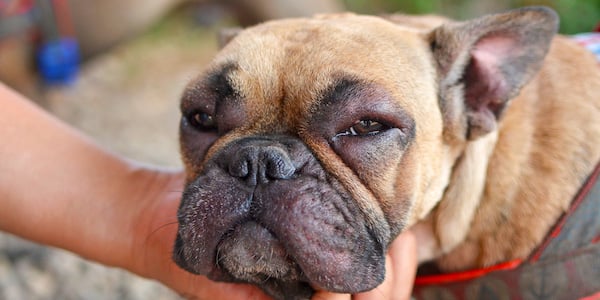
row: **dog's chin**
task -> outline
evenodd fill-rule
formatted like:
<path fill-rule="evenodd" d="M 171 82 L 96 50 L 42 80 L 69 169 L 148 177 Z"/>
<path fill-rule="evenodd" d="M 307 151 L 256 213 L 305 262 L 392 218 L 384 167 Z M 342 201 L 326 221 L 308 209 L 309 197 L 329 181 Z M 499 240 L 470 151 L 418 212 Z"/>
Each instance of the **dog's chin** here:
<path fill-rule="evenodd" d="M 313 288 L 309 285 L 308 280 L 303 274 L 298 265 L 289 257 L 282 244 L 264 227 L 253 221 L 239 225 L 222 240 L 218 247 L 217 254 L 218 267 L 236 280 L 255 284 L 275 298 L 298 299 L 308 299 L 313 293 Z"/>
<path fill-rule="evenodd" d="M 323 220 L 294 219 L 272 231 L 260 221 L 250 218 L 234 226 L 223 234 L 216 245 L 213 263 L 209 266 L 199 266 L 198 262 L 204 260 L 196 260 L 188 254 L 194 252 L 194 243 L 185 244 L 179 234 L 175 248 L 175 261 L 183 268 L 194 273 L 206 275 L 211 280 L 227 282 L 241 282 L 254 284 L 276 299 L 309 299 L 317 289 L 345 293 L 356 293 L 374 288 L 383 281 L 385 261 L 379 244 L 373 241 L 367 232 L 361 232 L 353 237 L 353 241 L 349 243 L 343 238 L 344 233 L 338 232 L 339 236 L 335 236 L 327 228 L 330 224 L 317 224 Z M 355 232 L 359 230 L 350 226 L 343 228 L 343 224 L 338 224 L 340 231 Z M 282 227 L 296 232 L 283 233 Z M 276 233 L 283 236 L 282 241 L 277 237 Z M 301 241 L 298 245 L 289 240 Z M 274 225 L 266 221 L 270 228 Z M 308 228 L 310 232 L 301 232 Z"/>
<path fill-rule="evenodd" d="M 234 277 L 241 280 L 253 283 L 258 284 L 270 279 L 294 281 L 305 280 L 297 265 L 288 256 L 282 244 L 264 227 L 253 221 L 250 221 L 237 226 L 222 240 L 217 249 L 217 262 L 222 268 Z"/>
<path fill-rule="evenodd" d="M 321 266 L 305 265 L 304 267 L 308 273 L 315 273 L 322 274 L 317 278 L 308 278 L 305 273 L 286 251 L 284 245 L 265 227 L 254 221 L 249 221 L 237 226 L 225 235 L 217 247 L 216 263 L 208 274 L 208 278 L 215 281 L 232 282 L 241 282 L 254 284 L 276 299 L 310 299 L 316 290 L 324 290 L 348 293 L 355 293 L 371 289 L 377 286 L 382 280 L 379 276 L 373 277 L 369 281 L 366 277 L 354 278 L 352 277 L 368 274 L 362 270 L 349 270 L 342 266 L 352 264 L 344 261 L 350 259 L 351 254 L 341 255 L 337 253 L 324 253 L 325 256 L 338 256 L 332 260 L 338 264 L 328 264 L 326 272 Z M 185 268 L 190 268 L 184 263 L 179 263 Z"/>

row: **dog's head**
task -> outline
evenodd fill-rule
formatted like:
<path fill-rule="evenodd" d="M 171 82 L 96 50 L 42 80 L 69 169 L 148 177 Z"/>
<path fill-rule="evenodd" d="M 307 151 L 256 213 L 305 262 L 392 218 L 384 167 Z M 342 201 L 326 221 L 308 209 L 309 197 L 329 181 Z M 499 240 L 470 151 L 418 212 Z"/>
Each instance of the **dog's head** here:
<path fill-rule="evenodd" d="M 350 14 L 269 22 L 243 31 L 228 43 L 205 74 L 188 86 L 182 98 L 181 146 L 187 173 L 187 182 L 178 215 L 180 227 L 175 247 L 175 261 L 186 270 L 217 280 L 249 282 L 260 286 L 276 298 L 296 294 L 307 298 L 313 289 L 352 293 L 372 289 L 384 279 L 386 247 L 397 234 L 426 215 L 439 202 L 450 179 L 451 170 L 465 145 L 495 130 L 497 122 L 508 102 L 539 68 L 556 28 L 556 15 L 547 9 L 528 8 L 461 23 L 450 23 L 434 28 L 398 25 L 380 18 Z"/>

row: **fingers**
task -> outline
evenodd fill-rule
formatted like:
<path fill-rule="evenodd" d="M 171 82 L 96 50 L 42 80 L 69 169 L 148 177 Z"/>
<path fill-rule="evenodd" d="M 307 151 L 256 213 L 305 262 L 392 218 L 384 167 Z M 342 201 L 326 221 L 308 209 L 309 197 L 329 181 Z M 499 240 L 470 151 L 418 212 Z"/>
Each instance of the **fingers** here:
<path fill-rule="evenodd" d="M 393 296 L 389 299 L 397 299 L 399 300 L 410 299 L 418 265 L 417 258 L 417 245 L 415 235 L 409 231 L 403 233 L 393 242 L 389 251 L 393 266 L 394 283 Z"/>
<path fill-rule="evenodd" d="M 268 300 L 272 299 L 266 295 L 257 287 L 247 284 L 216 282 L 210 280 L 204 276 L 191 274 L 175 266 L 172 267 L 162 282 L 178 293 L 184 299 L 196 300 L 205 299 L 257 300 Z"/>
<path fill-rule="evenodd" d="M 368 292 L 355 295 L 352 299 L 359 300 L 379 300 L 383 299 L 396 300 L 403 300 L 410 299 L 417 267 L 417 263 L 416 240 L 413 234 L 409 230 L 399 235 L 391 245 L 386 260 L 386 274 L 384 282 L 376 288 Z"/>
<path fill-rule="evenodd" d="M 312 300 L 351 300 L 351 295 L 347 294 L 339 294 L 323 291 L 319 291 L 315 293 L 311 299 Z"/>

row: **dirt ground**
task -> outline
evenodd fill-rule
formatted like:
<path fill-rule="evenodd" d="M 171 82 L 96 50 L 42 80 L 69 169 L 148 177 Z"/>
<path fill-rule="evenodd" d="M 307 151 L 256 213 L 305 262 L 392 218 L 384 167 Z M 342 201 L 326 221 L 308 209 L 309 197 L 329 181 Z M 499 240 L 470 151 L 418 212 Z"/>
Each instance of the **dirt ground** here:
<path fill-rule="evenodd" d="M 179 117 L 178 100 L 184 85 L 201 71 L 216 51 L 214 30 L 190 25 L 189 20 L 176 16 L 170 18 L 151 29 L 144 35 L 90 61 L 83 64 L 79 79 L 70 86 L 49 88 L 44 91 L 40 103 L 61 119 L 80 129 L 104 147 L 125 157 L 150 164 L 167 167 L 180 167 L 177 140 L 177 130 Z M 177 295 L 157 283 L 134 276 L 124 271 L 91 263 L 64 251 L 39 246 L 8 235 L 0 235 L 0 299 L 22 299 L 39 300 L 62 299 L 180 299 Z"/>

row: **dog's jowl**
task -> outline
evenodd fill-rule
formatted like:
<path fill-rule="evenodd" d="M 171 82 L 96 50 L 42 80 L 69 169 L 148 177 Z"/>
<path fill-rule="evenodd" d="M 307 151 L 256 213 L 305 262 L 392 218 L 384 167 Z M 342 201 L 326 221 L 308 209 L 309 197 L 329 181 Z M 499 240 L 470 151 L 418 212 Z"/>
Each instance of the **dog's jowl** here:
<path fill-rule="evenodd" d="M 308 299 L 316 290 L 355 293 L 376 288 L 385 278 L 385 253 L 392 239 L 409 227 L 418 235 L 420 261 L 435 261 L 442 271 L 460 271 L 527 257 L 537 248 L 600 159 L 600 70 L 592 55 L 568 39 L 557 35 L 558 16 L 548 8 L 530 7 L 459 23 L 439 17 L 392 16 L 385 18 L 345 14 L 272 21 L 239 32 L 223 48 L 206 72 L 188 85 L 182 98 L 181 147 L 188 178 L 178 215 L 179 227 L 173 258 L 183 269 L 221 281 L 253 283 L 277 299 Z"/>

